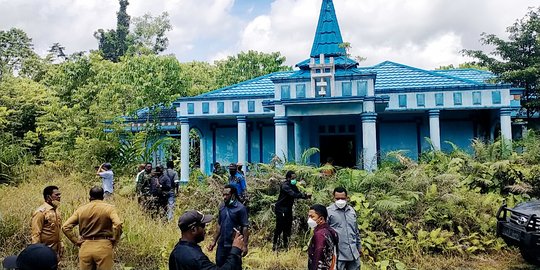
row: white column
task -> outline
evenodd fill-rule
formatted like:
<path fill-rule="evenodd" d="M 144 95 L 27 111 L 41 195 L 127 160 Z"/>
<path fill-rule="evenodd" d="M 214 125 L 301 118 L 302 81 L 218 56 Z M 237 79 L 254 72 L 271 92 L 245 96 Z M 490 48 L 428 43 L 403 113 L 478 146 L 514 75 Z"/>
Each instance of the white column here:
<path fill-rule="evenodd" d="M 501 108 L 500 111 L 500 119 L 501 131 L 501 135 L 504 141 L 505 140 L 512 141 L 512 137 L 511 118 L 511 108 Z"/>
<path fill-rule="evenodd" d="M 206 167 L 206 141 L 205 136 L 204 138 L 202 134 L 200 134 L 200 171 L 204 174 L 206 175 L 207 168 Z"/>
<path fill-rule="evenodd" d="M 190 128 L 189 123 L 189 119 L 187 118 L 182 118 L 180 119 L 181 127 L 181 168 L 180 181 L 185 183 L 189 181 L 189 174 L 190 176 L 189 167 L 189 155 L 190 143 L 189 132 Z"/>
<path fill-rule="evenodd" d="M 363 159 L 364 170 L 368 171 L 372 171 L 377 169 L 377 137 L 376 122 L 377 114 L 373 112 L 366 112 L 361 115 L 362 123 L 362 128 L 363 154 Z"/>
<path fill-rule="evenodd" d="M 441 149 L 440 127 L 440 110 L 429 110 L 429 119 L 430 137 L 433 147 L 435 151 L 440 151 Z"/>
<path fill-rule="evenodd" d="M 302 140 L 302 125 L 301 120 L 298 120 L 294 122 L 294 141 L 295 161 L 298 164 L 302 163 L 301 162 L 303 148 L 302 150 L 303 143 Z"/>
<path fill-rule="evenodd" d="M 285 117 L 274 117 L 275 125 L 275 155 L 279 157 L 283 162 L 287 162 L 288 152 L 288 143 L 287 124 L 287 118 Z"/>
<path fill-rule="evenodd" d="M 247 157 L 247 132 L 246 117 L 244 116 L 238 116 L 237 119 L 238 133 L 237 137 L 238 141 L 238 158 L 237 162 L 242 163 L 245 168 L 247 168 L 246 159 L 247 161 L 246 155 Z"/>

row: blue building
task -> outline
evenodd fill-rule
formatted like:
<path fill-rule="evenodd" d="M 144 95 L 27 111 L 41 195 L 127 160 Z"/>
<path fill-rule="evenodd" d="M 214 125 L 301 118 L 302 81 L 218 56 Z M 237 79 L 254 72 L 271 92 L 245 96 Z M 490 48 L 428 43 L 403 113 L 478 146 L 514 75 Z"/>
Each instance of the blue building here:
<path fill-rule="evenodd" d="M 447 150 L 452 146 L 446 140 L 462 148 L 469 148 L 473 138 L 493 139 L 499 135 L 508 140 L 512 139 L 512 117 L 520 107 L 519 98 L 522 90 L 514 89 L 509 85 L 489 83 L 494 76 L 489 72 L 472 69 L 442 70 L 426 70 L 388 61 L 373 66 L 361 67 L 357 61 L 347 57 L 345 49 L 339 46 L 343 42 L 332 0 L 323 0 L 312 49 L 308 59 L 297 64 L 297 70 L 270 74 L 193 97 L 182 98 L 173 103 L 177 114 L 162 120 L 162 126 L 176 129 L 180 125 L 181 149 L 181 181 L 187 181 L 189 177 L 189 133 L 192 128 L 200 134 L 200 169 L 209 175 L 213 163 L 227 164 L 231 162 L 254 163 L 267 163 L 276 155 L 283 160 L 299 161 L 304 150 L 311 147 L 319 147 L 320 153 L 312 157 L 311 163 L 323 164 L 327 157 L 333 157 L 336 165 L 362 168 L 366 170 L 376 170 L 378 161 L 387 151 L 406 150 L 406 154 L 413 159 L 418 158 L 421 152 L 432 149 Z"/>

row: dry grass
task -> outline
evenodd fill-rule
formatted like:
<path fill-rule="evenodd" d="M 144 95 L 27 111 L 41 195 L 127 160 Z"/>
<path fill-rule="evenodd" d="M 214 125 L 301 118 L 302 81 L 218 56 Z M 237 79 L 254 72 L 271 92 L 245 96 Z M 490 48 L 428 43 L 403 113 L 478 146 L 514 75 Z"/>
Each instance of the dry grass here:
<path fill-rule="evenodd" d="M 29 224 L 32 211 L 42 203 L 42 189 L 47 185 L 58 185 L 62 192 L 62 201 L 61 210 L 64 220 L 79 206 L 88 201 L 88 188 L 100 182 L 90 174 L 86 175 L 74 173 L 66 174 L 57 167 L 51 164 L 33 168 L 26 176 L 26 180 L 17 186 L 0 186 L 0 257 L 18 253 L 29 241 Z M 166 269 L 169 254 L 180 235 L 175 222 L 168 223 L 152 219 L 141 210 L 132 194 L 133 182 L 132 178 L 120 178 L 117 193 L 111 203 L 115 204 L 124 222 L 124 235 L 116 251 L 116 269 Z M 418 258 L 407 257 L 397 258 L 413 269 L 508 269 L 523 270 L 534 269 L 524 263 L 517 251 L 505 251 L 505 252 L 468 257 L 423 256 Z M 253 239 L 259 239 L 250 249 L 250 253 L 244 260 L 244 268 L 249 269 L 264 269 L 268 270 L 287 269 L 305 269 L 307 262 L 306 252 L 299 248 L 293 248 L 289 251 L 276 253 L 271 251 L 269 243 L 263 244 L 271 229 L 266 229 L 254 232 Z M 203 187 L 190 186 L 180 195 L 175 217 L 187 208 L 195 208 L 209 212 L 214 212 L 219 202 L 220 182 L 211 182 L 209 186 Z M 63 270 L 76 269 L 76 248 L 64 238 L 67 249 Z M 377 269 L 374 264 L 365 263 L 361 269 Z M 212 233 L 210 229 L 206 241 L 201 245 L 206 246 Z M 208 254 L 212 260 L 215 254 Z"/>

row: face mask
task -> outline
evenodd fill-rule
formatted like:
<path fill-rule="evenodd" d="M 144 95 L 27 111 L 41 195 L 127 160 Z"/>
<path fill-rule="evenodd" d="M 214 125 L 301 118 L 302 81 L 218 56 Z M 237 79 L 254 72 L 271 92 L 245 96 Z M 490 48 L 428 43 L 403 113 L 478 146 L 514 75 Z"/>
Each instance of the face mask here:
<path fill-rule="evenodd" d="M 317 222 L 311 218 L 308 218 L 308 219 L 307 223 L 309 227 L 313 229 L 317 226 Z"/>
<path fill-rule="evenodd" d="M 291 182 L 292 185 L 296 185 L 297 184 L 297 180 L 296 179 L 292 179 Z"/>
<path fill-rule="evenodd" d="M 347 201 L 342 199 L 340 199 L 335 202 L 336 206 L 340 209 L 342 209 L 347 205 Z"/>

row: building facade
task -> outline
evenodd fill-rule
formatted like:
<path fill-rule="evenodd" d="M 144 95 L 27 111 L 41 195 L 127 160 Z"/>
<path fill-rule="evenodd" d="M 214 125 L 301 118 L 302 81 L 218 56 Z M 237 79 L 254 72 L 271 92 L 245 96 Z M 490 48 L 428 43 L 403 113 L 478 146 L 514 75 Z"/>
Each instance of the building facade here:
<path fill-rule="evenodd" d="M 173 103 L 176 115 L 162 121 L 163 129 L 179 129 L 181 141 L 181 181 L 189 180 L 189 133 L 192 128 L 198 131 L 200 138 L 200 169 L 207 174 L 211 173 L 213 163 L 227 164 L 232 162 L 251 163 L 268 163 L 276 156 L 282 160 L 299 162 L 305 149 L 317 147 L 321 152 L 311 157 L 309 162 L 317 165 L 325 162 L 328 157 L 332 157 L 336 165 L 374 170 L 380 158 L 390 151 L 403 150 L 410 158 L 417 159 L 422 152 L 428 150 L 449 150 L 453 146 L 449 142 L 462 148 L 469 149 L 473 138 L 493 139 L 499 135 L 508 141 L 513 138 L 512 117 L 520 107 L 520 89 L 514 89 L 510 85 L 490 83 L 494 76 L 488 72 L 474 69 L 426 70 L 388 61 L 373 66 L 361 67 L 358 62 L 348 57 L 345 49 L 339 45 L 343 43 L 332 0 L 323 0 L 312 49 L 308 59 L 297 64 L 295 71 L 277 72 L 193 97 L 182 98 Z M 514 128 L 515 133 L 519 133 L 519 128 Z"/>

